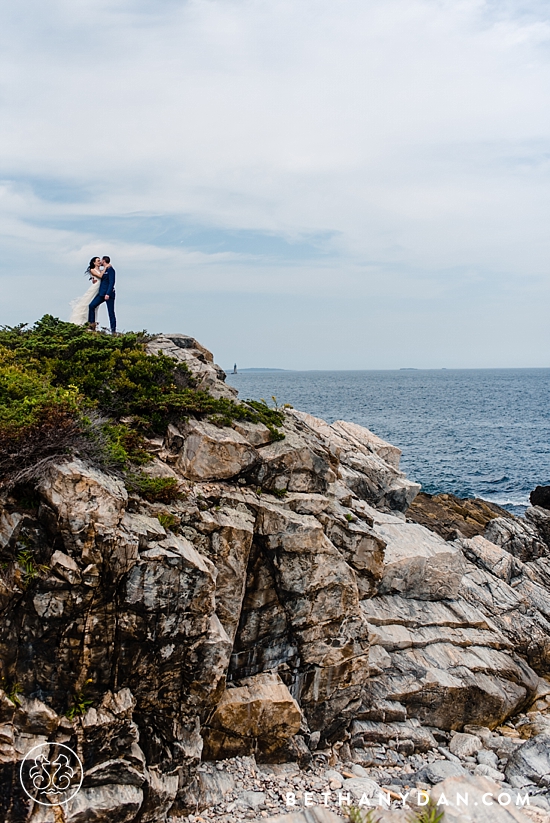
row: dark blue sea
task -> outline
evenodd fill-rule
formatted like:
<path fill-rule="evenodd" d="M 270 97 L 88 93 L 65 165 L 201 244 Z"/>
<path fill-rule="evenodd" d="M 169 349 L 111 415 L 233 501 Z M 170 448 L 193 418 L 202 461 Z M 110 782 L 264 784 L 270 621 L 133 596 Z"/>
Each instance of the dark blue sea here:
<path fill-rule="evenodd" d="M 341 418 L 363 425 L 402 450 L 402 469 L 429 493 L 449 492 L 462 497 L 478 497 L 494 502 L 520 515 L 528 504 L 529 493 L 538 485 L 550 485 L 550 369 L 496 369 L 489 370 L 317 371 L 245 371 L 226 379 L 237 388 L 242 399 L 265 399 L 273 406 L 272 395 L 279 404 L 287 403 L 331 422 Z"/>

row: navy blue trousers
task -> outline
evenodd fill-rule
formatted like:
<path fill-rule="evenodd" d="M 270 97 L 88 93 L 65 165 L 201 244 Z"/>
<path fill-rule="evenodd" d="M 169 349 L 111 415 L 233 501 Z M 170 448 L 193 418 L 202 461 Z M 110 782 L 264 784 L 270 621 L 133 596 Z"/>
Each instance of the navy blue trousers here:
<path fill-rule="evenodd" d="M 109 300 L 105 301 L 105 295 L 97 295 L 89 305 L 88 323 L 95 323 L 96 309 L 104 302 L 106 302 L 109 318 L 111 332 L 116 332 L 116 320 L 114 304 L 115 302 L 115 294 L 114 292 L 109 296 Z"/>

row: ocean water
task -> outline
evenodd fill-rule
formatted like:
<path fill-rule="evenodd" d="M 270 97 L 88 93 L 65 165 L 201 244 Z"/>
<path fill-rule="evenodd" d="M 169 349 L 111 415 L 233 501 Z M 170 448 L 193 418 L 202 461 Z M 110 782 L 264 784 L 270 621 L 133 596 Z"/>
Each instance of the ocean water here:
<path fill-rule="evenodd" d="M 550 369 L 497 369 L 489 370 L 317 371 L 245 371 L 236 375 L 228 374 L 227 382 L 236 387 L 242 399 L 265 399 L 273 406 L 272 395 L 279 404 L 290 403 L 295 407 L 331 422 L 342 419 L 363 425 L 402 450 L 401 467 L 410 478 L 421 483 L 424 490 L 430 493 L 449 492 L 462 497 L 478 497 L 495 502 L 515 513 L 522 514 L 529 502 L 529 493 L 538 485 L 550 485 Z"/>

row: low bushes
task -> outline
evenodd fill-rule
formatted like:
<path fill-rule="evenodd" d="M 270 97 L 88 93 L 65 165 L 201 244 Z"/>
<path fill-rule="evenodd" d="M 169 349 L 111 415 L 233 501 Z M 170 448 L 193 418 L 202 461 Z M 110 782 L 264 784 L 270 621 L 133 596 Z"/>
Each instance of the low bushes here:
<path fill-rule="evenodd" d="M 178 482 L 175 478 L 168 477 L 153 477 L 143 473 L 129 473 L 126 477 L 126 485 L 129 490 L 133 491 L 150 502 L 169 503 L 181 498 Z"/>
<path fill-rule="evenodd" d="M 0 476 L 19 482 L 33 469 L 37 471 L 44 462 L 69 453 L 79 448 L 94 450 L 93 445 L 79 421 L 79 411 L 82 399 L 74 387 L 67 388 L 53 386 L 46 376 L 33 367 L 29 369 L 18 363 L 11 351 L 0 348 Z"/>
<path fill-rule="evenodd" d="M 150 461 L 144 435 L 163 434 L 169 422 L 180 423 L 188 417 L 206 417 L 219 425 L 228 425 L 235 419 L 263 422 L 271 431 L 273 439 L 281 439 L 282 413 L 261 402 L 238 403 L 226 398 L 217 399 L 197 387 L 186 366 L 163 355 L 148 355 L 144 349 L 148 338 L 145 333 L 132 333 L 116 336 L 89 333 L 86 329 L 46 315 L 33 326 L 4 327 L 0 329 L 0 474 L 2 483 L 10 485 L 34 477 L 52 460 L 65 455 L 77 454 L 104 468 L 128 475 L 128 485 L 151 499 L 166 503 L 175 490 L 155 488 L 135 468 Z"/>

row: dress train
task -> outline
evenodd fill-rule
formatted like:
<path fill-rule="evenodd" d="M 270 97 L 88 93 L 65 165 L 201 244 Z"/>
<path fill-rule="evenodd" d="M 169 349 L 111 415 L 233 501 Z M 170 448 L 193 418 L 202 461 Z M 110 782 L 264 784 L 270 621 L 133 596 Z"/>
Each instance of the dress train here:
<path fill-rule="evenodd" d="M 96 282 L 91 284 L 87 291 L 80 297 L 71 302 L 71 315 L 69 321 L 70 322 L 77 325 L 85 325 L 88 321 L 89 303 L 97 296 L 99 289 L 100 282 L 98 279 Z M 96 311 L 96 318 L 97 316 L 97 309 Z"/>

